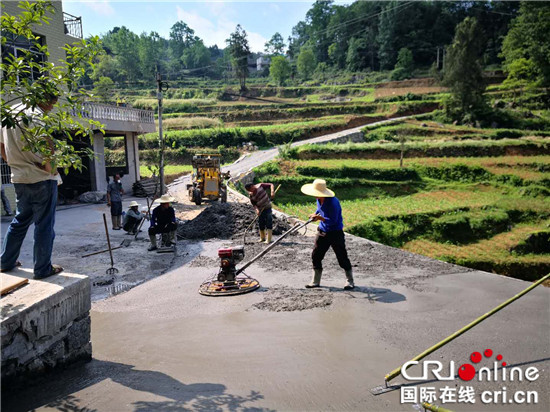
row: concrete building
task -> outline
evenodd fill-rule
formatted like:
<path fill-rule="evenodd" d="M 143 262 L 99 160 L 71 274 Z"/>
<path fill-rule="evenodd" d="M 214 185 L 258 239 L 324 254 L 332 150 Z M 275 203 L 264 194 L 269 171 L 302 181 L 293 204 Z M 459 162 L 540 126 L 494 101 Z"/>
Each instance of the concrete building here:
<path fill-rule="evenodd" d="M 258 71 L 262 71 L 265 67 L 269 67 L 271 62 L 271 61 L 270 57 L 266 56 L 261 56 L 256 60 L 257 70 Z"/>
<path fill-rule="evenodd" d="M 144 133 L 155 131 L 154 113 L 150 111 L 131 108 L 90 103 L 85 103 L 79 110 L 86 117 L 101 122 L 104 126 L 105 134 L 98 132 L 94 134 L 93 142 L 86 141 L 74 142 L 75 148 L 82 149 L 86 147 L 92 148 L 95 154 L 94 159 L 83 159 L 84 167 L 82 172 L 71 170 L 67 175 L 63 175 L 64 184 L 59 187 L 60 194 L 67 198 L 73 198 L 86 191 L 106 191 L 108 177 L 121 172 L 124 176 L 122 180 L 125 191 L 131 191 L 133 183 L 140 179 L 139 170 L 138 135 Z M 36 35 L 40 36 L 40 42 L 48 47 L 49 56 L 37 54 L 37 60 L 48 60 L 55 63 L 66 58 L 63 47 L 76 41 L 82 39 L 82 23 L 81 18 L 63 12 L 62 1 L 53 1 L 55 12 L 50 15 L 50 24 L 37 26 L 33 30 Z M 104 152 L 104 137 L 123 137 L 125 142 L 125 160 L 123 164 L 106 164 Z M 17 15 L 22 12 L 17 3 L 12 1 L 2 3 L 2 12 L 11 15 Z M 31 45 L 27 40 L 17 40 L 12 47 L 15 56 L 19 50 L 29 50 Z M 1 167 L 3 182 L 9 181 L 9 167 Z M 9 184 L 5 184 L 4 187 L 9 199 L 14 199 L 13 189 Z"/>

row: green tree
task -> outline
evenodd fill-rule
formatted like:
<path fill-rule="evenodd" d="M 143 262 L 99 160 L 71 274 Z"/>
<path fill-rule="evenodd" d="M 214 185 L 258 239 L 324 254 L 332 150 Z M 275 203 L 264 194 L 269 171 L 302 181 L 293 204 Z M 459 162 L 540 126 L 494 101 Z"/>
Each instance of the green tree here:
<path fill-rule="evenodd" d="M 276 32 L 269 41 L 265 43 L 265 52 L 269 54 L 270 55 L 283 55 L 285 46 L 284 40 L 280 33 Z"/>
<path fill-rule="evenodd" d="M 189 69 L 204 68 L 210 64 L 211 60 L 211 56 L 210 51 L 204 44 L 202 40 L 197 40 L 192 46 L 184 50 L 182 60 L 184 67 Z"/>
<path fill-rule="evenodd" d="M 330 63 L 335 66 L 341 69 L 344 68 L 346 59 L 346 49 L 342 48 L 339 43 L 332 43 L 328 49 L 328 54 Z"/>
<path fill-rule="evenodd" d="M 547 38 L 550 33 L 550 2 L 535 2 L 527 1 L 521 3 L 518 17 L 513 22 L 511 28 L 503 41 L 502 52 L 504 59 L 504 68 L 508 74 L 508 82 L 526 85 L 550 87 L 550 43 Z"/>
<path fill-rule="evenodd" d="M 352 71 L 356 71 L 360 70 L 365 67 L 365 62 L 364 60 L 367 55 L 366 50 L 367 47 L 364 39 L 358 38 L 351 38 L 349 42 L 346 58 L 346 62 L 348 69 Z"/>
<path fill-rule="evenodd" d="M 286 80 L 290 77 L 291 73 L 291 68 L 290 64 L 286 58 L 282 56 L 274 56 L 271 60 L 271 64 L 269 69 L 270 75 L 272 78 L 279 86 L 283 86 Z"/>
<path fill-rule="evenodd" d="M 108 77 L 114 80 L 114 81 L 118 81 L 122 79 L 119 67 L 118 62 L 114 57 L 108 54 L 103 50 L 94 58 L 94 63 L 92 66 L 92 72 L 90 77 L 94 82 L 98 81 L 102 77 Z"/>
<path fill-rule="evenodd" d="M 98 81 L 94 83 L 93 95 L 98 101 L 105 102 L 112 101 L 113 92 L 114 84 L 113 80 L 108 77 L 101 77 Z"/>
<path fill-rule="evenodd" d="M 240 83 L 240 87 L 241 91 L 246 90 L 246 79 L 248 75 L 248 57 L 250 54 L 250 50 L 246 31 L 239 25 L 237 24 L 235 32 L 231 33 L 230 37 L 226 40 L 231 58 L 231 64 Z"/>
<path fill-rule="evenodd" d="M 140 62 L 140 69 L 143 76 L 150 79 L 154 77 L 157 69 L 157 65 L 164 61 L 166 58 L 166 52 L 165 47 L 166 41 L 156 32 L 151 32 L 150 34 L 142 33 L 140 36 L 138 44 L 138 51 Z"/>
<path fill-rule="evenodd" d="M 134 33 L 124 26 L 120 27 L 116 27 L 107 34 L 104 38 L 104 44 L 112 54 L 117 61 L 117 65 L 122 75 L 126 80 L 133 81 L 137 80 L 140 76 L 139 57 L 138 49 L 139 37 Z"/>
<path fill-rule="evenodd" d="M 328 62 L 328 48 L 331 42 L 326 29 L 333 14 L 333 0 L 316 0 L 306 14 L 306 23 L 309 27 L 308 32 L 307 32 L 309 41 L 312 46 L 316 61 L 323 62 Z"/>
<path fill-rule="evenodd" d="M 185 49 L 191 47 L 196 40 L 198 39 L 195 35 L 194 30 L 189 27 L 186 23 L 182 21 L 178 21 L 171 27 L 169 36 L 172 50 L 176 59 L 181 59 L 182 56 Z"/>
<path fill-rule="evenodd" d="M 483 34 L 475 18 L 468 17 L 457 26 L 453 42 L 447 49 L 446 66 L 442 83 L 450 88 L 450 96 L 444 103 L 444 108 L 447 116 L 460 122 L 470 122 L 480 119 L 486 111 L 486 104 L 484 96 L 486 85 L 482 76 L 482 58 L 484 51 L 484 43 Z"/>
<path fill-rule="evenodd" d="M 397 39 L 396 33 L 397 27 L 396 8 L 398 5 L 398 1 L 394 0 L 387 3 L 383 11 L 380 13 L 379 28 L 377 39 L 379 46 L 378 56 L 381 69 L 389 69 L 395 64 L 395 42 Z"/>
<path fill-rule="evenodd" d="M 302 79 L 307 80 L 311 77 L 315 69 L 317 64 L 314 52 L 313 52 L 312 48 L 307 45 L 301 48 L 298 56 L 297 63 L 297 67 L 298 73 Z"/>
<path fill-rule="evenodd" d="M 411 78 L 414 67 L 414 64 L 412 52 L 406 48 L 401 48 L 398 54 L 397 62 L 391 77 L 392 80 L 402 80 Z"/>
<path fill-rule="evenodd" d="M 27 149 L 42 156 L 44 163 L 67 170 L 71 167 L 82 169 L 82 153 L 76 151 L 70 143 L 74 137 L 92 136 L 92 129 L 102 129 L 102 125 L 96 121 L 86 119 L 77 111 L 73 114 L 87 94 L 79 85 L 79 80 L 92 60 L 100 51 L 99 39 L 94 37 L 65 46 L 66 60 L 54 63 L 49 61 L 35 61 L 36 52 L 49 56 L 48 47 L 40 43 L 40 38 L 33 33 L 33 28 L 49 22 L 51 14 L 55 12 L 51 1 L 39 0 L 33 3 L 22 2 L 18 5 L 22 10 L 20 14 L 15 16 L 5 14 L 1 15 L 1 33 L 2 59 L 0 66 L 3 76 L 1 84 L 1 106 L 2 126 L 9 129 L 21 128 Z M 58 100 L 53 110 L 41 118 L 35 127 L 27 127 L 31 122 L 30 115 L 14 103 L 19 102 L 27 108 L 36 109 L 38 105 L 45 102 L 50 95 L 58 95 Z M 27 39 L 32 45 L 31 49 L 26 51 L 19 48 L 17 58 L 12 51 L 20 39 Z"/>

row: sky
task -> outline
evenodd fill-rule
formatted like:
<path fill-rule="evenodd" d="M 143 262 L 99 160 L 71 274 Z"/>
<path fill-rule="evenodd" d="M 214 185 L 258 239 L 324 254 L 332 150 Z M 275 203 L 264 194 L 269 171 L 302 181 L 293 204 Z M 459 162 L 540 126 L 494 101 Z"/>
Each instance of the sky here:
<path fill-rule="evenodd" d="M 225 47 L 225 40 L 235 28 L 239 23 L 247 32 L 250 46 L 253 52 L 263 51 L 265 42 L 276 32 L 281 33 L 285 41 L 291 33 L 292 27 L 305 18 L 306 13 L 314 1 L 204 1 L 200 2 L 190 1 L 138 1 L 104 0 L 89 1 L 77 0 L 63 0 L 63 10 L 68 13 L 82 17 L 84 35 L 100 35 L 117 26 L 125 26 L 135 33 L 156 31 L 163 37 L 168 38 L 171 25 L 180 20 L 188 24 L 203 41 L 209 46 L 216 44 L 221 48 Z M 351 3 L 347 1 L 340 4 Z"/>

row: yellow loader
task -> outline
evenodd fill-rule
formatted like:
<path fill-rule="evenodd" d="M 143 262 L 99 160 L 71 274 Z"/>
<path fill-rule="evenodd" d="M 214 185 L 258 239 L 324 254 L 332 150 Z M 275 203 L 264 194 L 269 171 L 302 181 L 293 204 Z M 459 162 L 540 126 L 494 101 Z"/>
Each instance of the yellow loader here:
<path fill-rule="evenodd" d="M 189 200 L 193 202 L 197 205 L 201 204 L 203 199 L 216 200 L 220 199 L 223 204 L 227 201 L 227 186 L 226 182 L 230 177 L 230 172 L 221 172 L 221 156 L 218 154 L 198 154 L 193 157 L 192 164 L 193 170 L 192 179 L 192 183 L 187 185 Z"/>

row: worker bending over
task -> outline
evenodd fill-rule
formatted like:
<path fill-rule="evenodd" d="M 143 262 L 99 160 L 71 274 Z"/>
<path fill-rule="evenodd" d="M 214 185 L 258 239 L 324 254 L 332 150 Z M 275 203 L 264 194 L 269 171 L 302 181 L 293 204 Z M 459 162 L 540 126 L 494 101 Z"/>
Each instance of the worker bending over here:
<path fill-rule="evenodd" d="M 123 228 L 128 234 L 136 234 L 139 226 L 141 222 L 145 217 L 138 209 L 140 205 L 136 201 L 132 201 L 129 205 L 129 208 L 125 215 L 124 219 Z"/>
<path fill-rule="evenodd" d="M 161 246 L 169 247 L 176 244 L 176 239 L 175 239 L 177 227 L 174 208 L 169 204 L 175 200 L 175 199 L 166 194 L 155 201 L 161 204 L 155 208 L 152 213 L 150 228 L 148 232 L 151 243 L 151 245 L 147 250 L 152 251 L 157 250 L 156 234 L 163 234 L 162 239 L 163 245 Z"/>
<path fill-rule="evenodd" d="M 272 231 L 273 225 L 271 199 L 269 199 L 274 197 L 274 185 L 270 183 L 260 183 L 256 185 L 250 183 L 245 185 L 245 189 L 249 192 L 250 201 L 255 208 L 258 216 L 258 220 L 260 232 L 260 238 L 259 242 L 271 243 L 272 239 Z M 270 195 L 266 192 L 270 190 Z"/>
<path fill-rule="evenodd" d="M 325 180 L 317 179 L 311 184 L 302 185 L 301 192 L 307 195 L 317 197 L 317 209 L 315 213 L 309 216 L 313 221 L 320 221 L 318 231 L 316 235 L 314 248 L 312 253 L 313 271 L 313 277 L 311 282 L 304 287 L 309 288 L 315 288 L 320 286 L 322 271 L 322 261 L 330 246 L 334 251 L 341 268 L 345 270 L 347 280 L 344 289 L 349 290 L 354 289 L 354 281 L 352 271 L 352 267 L 348 257 L 345 245 L 345 238 L 343 230 L 343 222 L 341 206 L 339 200 L 335 197 L 335 193 L 327 188 Z"/>

